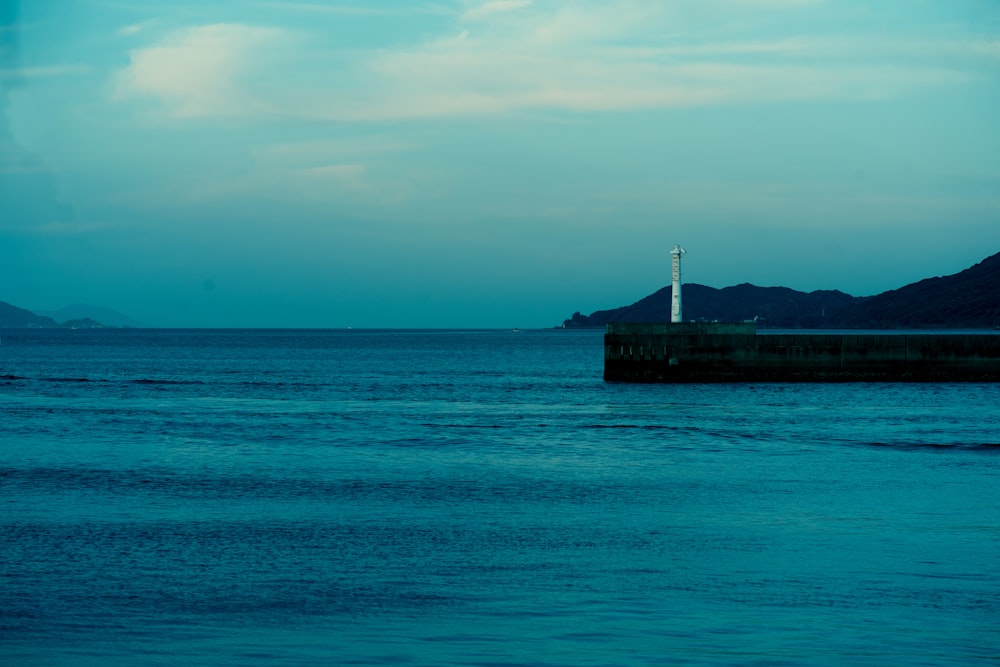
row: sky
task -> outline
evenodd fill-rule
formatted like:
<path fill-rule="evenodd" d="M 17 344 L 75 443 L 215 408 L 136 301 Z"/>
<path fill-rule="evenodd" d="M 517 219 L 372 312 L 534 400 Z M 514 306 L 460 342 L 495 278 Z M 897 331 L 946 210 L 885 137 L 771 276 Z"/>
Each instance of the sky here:
<path fill-rule="evenodd" d="M 930 276 L 954 274 L 1000 251 L 1000 3 L 995 0 L 406 0 L 252 1 L 0 0 L 0 300 L 37 311 L 83 302 L 109 307 L 150 325 L 170 327 L 551 327 L 573 314 L 627 305 L 670 283 L 670 248 L 685 246 L 682 280 L 720 288 L 741 283 L 874 295 Z"/>

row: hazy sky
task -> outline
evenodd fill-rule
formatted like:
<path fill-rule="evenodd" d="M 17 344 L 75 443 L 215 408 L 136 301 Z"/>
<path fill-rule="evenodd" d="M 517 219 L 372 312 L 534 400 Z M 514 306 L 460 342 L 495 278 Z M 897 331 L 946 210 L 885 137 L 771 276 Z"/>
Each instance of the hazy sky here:
<path fill-rule="evenodd" d="M 37 310 L 79 302 L 108 306 L 151 324 L 167 326 L 539 327 L 556 325 L 571 314 L 628 304 L 669 283 L 669 249 L 678 242 L 687 248 L 683 280 L 721 287 L 744 282 L 870 295 L 930 276 L 954 273 L 1000 250 L 1000 3 L 995 0 L 616 0 L 258 1 L 0 0 L 0 300 Z"/>

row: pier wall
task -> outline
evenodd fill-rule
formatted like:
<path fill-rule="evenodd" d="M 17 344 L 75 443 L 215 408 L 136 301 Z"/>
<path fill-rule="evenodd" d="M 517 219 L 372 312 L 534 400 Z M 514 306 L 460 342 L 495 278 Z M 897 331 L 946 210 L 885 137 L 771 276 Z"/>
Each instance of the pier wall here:
<path fill-rule="evenodd" d="M 984 334 L 921 333 L 792 333 L 758 334 L 753 324 L 639 323 L 615 323 L 606 325 L 604 379 L 609 381 L 648 382 L 939 381 L 1000 381 L 1000 335 Z"/>

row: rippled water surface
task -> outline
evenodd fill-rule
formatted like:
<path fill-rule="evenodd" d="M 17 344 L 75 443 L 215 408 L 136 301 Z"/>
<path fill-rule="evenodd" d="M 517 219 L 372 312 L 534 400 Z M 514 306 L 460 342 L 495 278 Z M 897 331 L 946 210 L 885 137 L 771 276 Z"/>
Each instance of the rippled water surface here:
<path fill-rule="evenodd" d="M 631 385 L 603 383 L 600 331 L 8 331 L 0 332 L 0 665 L 144 664 L 651 665 L 998 664 L 1000 648 L 1000 384 Z"/>

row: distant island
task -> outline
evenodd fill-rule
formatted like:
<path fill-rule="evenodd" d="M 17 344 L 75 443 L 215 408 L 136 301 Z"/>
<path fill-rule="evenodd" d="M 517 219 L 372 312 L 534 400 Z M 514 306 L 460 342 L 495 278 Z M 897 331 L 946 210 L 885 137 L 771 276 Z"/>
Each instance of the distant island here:
<path fill-rule="evenodd" d="M 0 301 L 0 328 L 50 328 L 87 329 L 106 328 L 110 326 L 88 317 L 79 317 L 59 322 L 52 318 L 44 315 L 39 315 L 29 310 Z"/>
<path fill-rule="evenodd" d="M 79 328 L 79 320 L 89 320 L 106 327 L 143 328 L 148 325 L 137 321 L 115 310 L 105 307 L 76 303 L 54 310 L 34 310 L 36 315 L 48 317 L 64 325 L 75 325 Z"/>
<path fill-rule="evenodd" d="M 756 321 L 758 328 L 785 329 L 926 329 L 965 328 L 976 329 L 1000 327 L 1000 252 L 955 275 L 930 278 L 870 297 L 855 297 L 837 290 L 823 290 L 806 293 L 783 287 L 761 287 L 746 283 L 721 289 L 693 283 L 683 284 L 684 320 L 696 322 L 735 322 Z M 610 322 L 666 322 L 670 321 L 671 287 L 667 286 L 628 306 L 594 312 L 588 316 L 577 312 L 562 323 L 564 328 L 602 328 Z"/>

